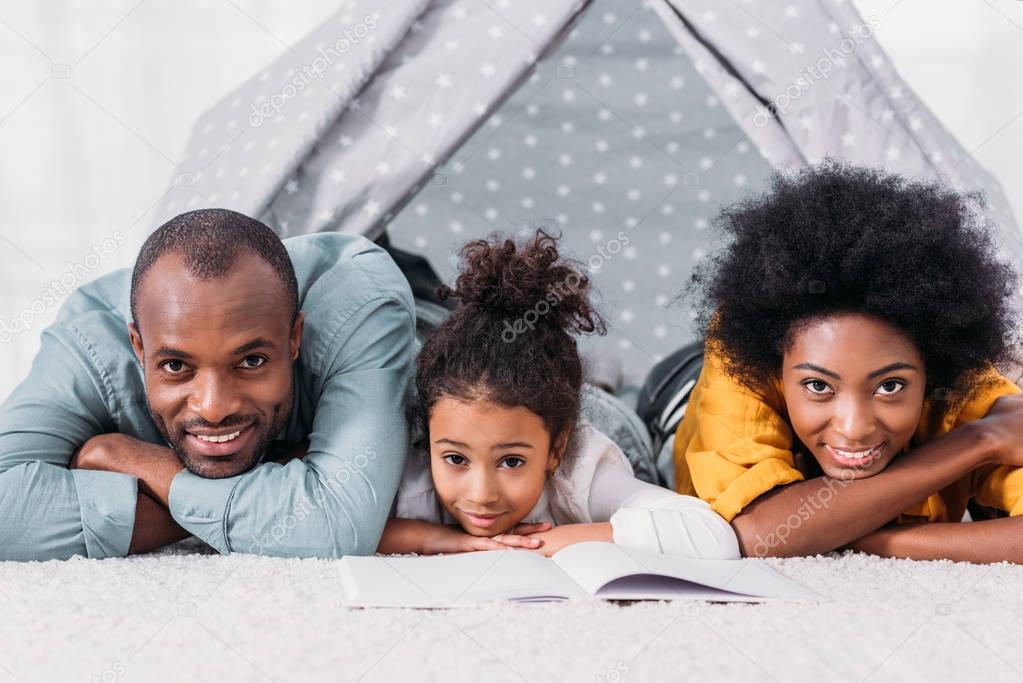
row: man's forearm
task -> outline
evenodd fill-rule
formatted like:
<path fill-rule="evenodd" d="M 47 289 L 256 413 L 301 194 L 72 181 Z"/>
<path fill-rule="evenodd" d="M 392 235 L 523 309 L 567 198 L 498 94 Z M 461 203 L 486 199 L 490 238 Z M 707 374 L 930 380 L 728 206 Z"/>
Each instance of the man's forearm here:
<path fill-rule="evenodd" d="M 165 507 L 169 507 L 169 492 L 174 478 L 184 467 L 170 448 L 139 440 L 126 435 L 113 433 L 100 435 L 89 440 L 80 450 L 71 463 L 71 467 L 116 472 L 132 475 L 138 479 L 140 491 Z"/>
<path fill-rule="evenodd" d="M 850 549 L 886 557 L 922 560 L 935 560 L 942 559 L 978 563 L 1010 562 L 1023 565 L 1023 516 L 964 523 L 960 522 L 910 524 L 886 526 L 848 545 Z"/>
<path fill-rule="evenodd" d="M 137 477 L 139 489 L 129 550 L 129 554 L 145 553 L 185 538 L 190 535 L 176 523 L 167 508 L 170 486 L 174 477 L 182 468 L 180 462 L 169 448 L 141 441 L 125 435 L 115 433 L 100 435 L 92 438 L 76 453 L 70 464 L 72 468 L 116 472 Z"/>
<path fill-rule="evenodd" d="M 865 536 L 891 521 L 904 511 L 993 458 L 988 444 L 979 431 L 965 425 L 895 460 L 883 471 L 871 477 L 846 481 L 825 477 L 794 483 L 765 495 L 750 505 L 732 521 L 744 556 L 801 556 L 828 552 Z"/>
<path fill-rule="evenodd" d="M 145 553 L 186 538 L 190 535 L 174 521 L 168 510 L 145 494 L 139 493 L 136 509 L 135 522 L 128 554 Z"/>

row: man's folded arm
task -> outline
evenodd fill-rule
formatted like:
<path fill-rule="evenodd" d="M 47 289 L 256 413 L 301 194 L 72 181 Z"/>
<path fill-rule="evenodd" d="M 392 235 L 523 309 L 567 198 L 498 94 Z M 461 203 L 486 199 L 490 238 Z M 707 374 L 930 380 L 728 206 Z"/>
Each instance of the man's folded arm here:
<path fill-rule="evenodd" d="M 222 553 L 239 552 L 298 557 L 334 557 L 375 552 L 405 461 L 408 440 L 403 401 L 410 376 L 414 338 L 414 313 L 410 304 L 395 296 L 381 296 L 367 302 L 343 321 L 326 358 L 309 360 L 323 379 L 306 456 L 283 465 L 267 462 L 247 473 L 227 479 L 204 479 L 184 470 L 173 479 L 169 500 L 171 513 L 181 526 Z"/>
<path fill-rule="evenodd" d="M 29 374 L 0 407 L 0 560 L 34 560 L 65 559 L 77 554 L 93 558 L 126 556 L 133 531 L 137 498 L 137 478 L 119 473 L 66 469 L 75 451 L 92 436 L 114 429 L 102 392 L 103 371 L 91 365 L 72 328 L 55 326 L 42 333 L 42 343 Z"/>

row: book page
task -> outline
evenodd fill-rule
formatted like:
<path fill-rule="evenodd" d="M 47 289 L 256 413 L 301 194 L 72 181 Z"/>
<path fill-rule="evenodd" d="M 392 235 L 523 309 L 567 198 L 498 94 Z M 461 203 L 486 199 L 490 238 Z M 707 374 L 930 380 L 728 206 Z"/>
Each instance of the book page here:
<path fill-rule="evenodd" d="M 595 597 L 610 600 L 655 600 L 686 599 L 722 602 L 761 602 L 764 598 L 745 595 L 722 590 L 675 578 L 646 574 L 628 576 L 614 580 L 598 589 Z"/>
<path fill-rule="evenodd" d="M 572 545 L 556 553 L 552 559 L 590 595 L 607 599 L 653 599 L 692 598 L 730 601 L 735 600 L 745 601 L 749 598 L 773 598 L 818 599 L 816 595 L 757 559 L 719 560 L 697 560 L 625 549 L 612 543 L 585 542 Z"/>
<path fill-rule="evenodd" d="M 501 550 L 419 557 L 373 556 L 366 557 L 348 556 L 340 560 L 342 585 L 347 603 L 364 606 L 443 607 L 500 599 L 520 601 L 559 600 L 586 596 L 552 561 L 538 554 L 523 550 Z"/>

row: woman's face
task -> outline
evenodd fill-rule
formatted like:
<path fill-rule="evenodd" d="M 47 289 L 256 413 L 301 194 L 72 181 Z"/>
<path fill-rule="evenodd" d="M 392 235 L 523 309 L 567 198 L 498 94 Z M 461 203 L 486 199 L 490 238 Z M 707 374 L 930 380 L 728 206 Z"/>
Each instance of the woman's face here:
<path fill-rule="evenodd" d="M 876 318 L 850 313 L 821 318 L 801 327 L 794 335 L 790 347 L 783 356 L 782 380 L 787 410 L 796 436 L 816 459 L 826 475 L 847 480 L 869 477 L 883 470 L 897 453 L 907 446 L 917 428 L 922 412 L 926 380 L 924 363 L 914 343 L 897 330 Z"/>
<path fill-rule="evenodd" d="M 469 534 L 480 536 L 493 536 L 509 531 L 529 513 L 539 500 L 545 485 L 548 471 L 557 466 L 558 459 L 552 448 L 550 436 L 542 419 L 524 407 L 509 408 L 486 400 L 469 401 L 446 397 L 438 400 L 431 409 L 429 423 L 431 470 L 437 496 L 443 506 Z"/>

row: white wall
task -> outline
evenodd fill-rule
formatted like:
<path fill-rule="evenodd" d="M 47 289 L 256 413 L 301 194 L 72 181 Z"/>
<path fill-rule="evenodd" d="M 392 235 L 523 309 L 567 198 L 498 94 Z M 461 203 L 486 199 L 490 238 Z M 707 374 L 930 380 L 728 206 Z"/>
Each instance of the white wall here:
<path fill-rule="evenodd" d="M 856 0 L 855 4 L 864 15 L 875 15 L 882 25 L 876 34 L 902 75 L 946 126 L 975 158 L 999 178 L 1019 222 L 1023 224 L 1023 123 L 1023 3 L 1018 0 Z"/>
<path fill-rule="evenodd" d="M 45 302 L 47 284 L 71 271 L 84 280 L 130 264 L 148 228 L 151 210 L 164 191 L 176 159 L 182 153 L 192 121 L 204 109 L 295 42 L 335 8 L 338 2 L 311 0 L 301 3 L 278 0 L 91 0 L 54 1 L 7 0 L 0 11 L 0 163 L 0 397 L 5 397 L 25 374 L 38 345 L 38 331 L 52 320 L 60 302 Z M 905 77 L 953 133 L 1001 180 L 1019 217 L 1023 218 L 1023 165 L 1015 158 L 1023 148 L 1023 3 L 1012 0 L 856 0 L 862 12 L 882 19 L 878 35 Z M 8 338 L 2 325 L 21 315 L 31 319 L 31 331 Z M 86 261 L 94 246 L 116 234 L 124 235 L 124 245 Z"/>
<path fill-rule="evenodd" d="M 0 397 L 5 397 L 25 375 L 38 345 L 38 332 L 54 318 L 60 302 L 43 307 L 47 284 L 72 270 L 84 281 L 131 263 L 149 229 L 152 209 L 165 190 L 176 160 L 183 153 L 192 122 L 202 111 L 299 40 L 337 7 L 336 0 L 289 2 L 279 0 L 50 0 L 6 0 L 0 7 L 0 129 L 0 347 Z M 32 330 L 9 339 L 2 325 L 21 315 L 32 318 Z M 119 231 L 125 243 L 108 255 L 101 242 Z M 100 266 L 87 272 L 74 266 L 96 263 L 92 245 L 100 244 Z"/>

